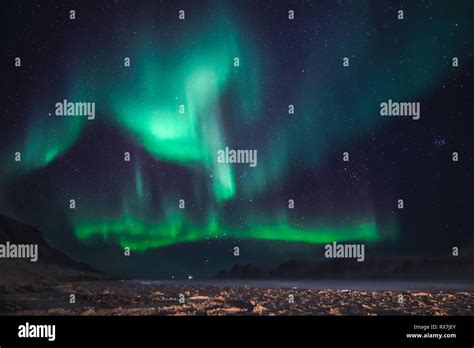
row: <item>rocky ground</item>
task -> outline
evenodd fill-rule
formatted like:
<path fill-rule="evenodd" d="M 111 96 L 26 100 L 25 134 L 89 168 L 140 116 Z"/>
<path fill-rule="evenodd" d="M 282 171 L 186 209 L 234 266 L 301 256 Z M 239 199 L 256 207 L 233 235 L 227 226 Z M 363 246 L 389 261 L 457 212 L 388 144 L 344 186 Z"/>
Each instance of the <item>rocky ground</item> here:
<path fill-rule="evenodd" d="M 155 285 L 117 281 L 91 281 L 89 282 L 74 282 L 63 285 L 43 288 L 27 287 L 18 291 L 0 294 L 0 314 L 5 315 L 189 315 L 474 315 L 474 293 L 450 291 L 420 292 L 335 290 L 276 289 L 191 285 L 183 284 Z M 76 303 L 69 303 L 70 294 L 76 294 Z M 184 295 L 185 304 L 179 302 L 179 294 Z M 294 295 L 294 303 L 289 303 L 290 295 Z"/>

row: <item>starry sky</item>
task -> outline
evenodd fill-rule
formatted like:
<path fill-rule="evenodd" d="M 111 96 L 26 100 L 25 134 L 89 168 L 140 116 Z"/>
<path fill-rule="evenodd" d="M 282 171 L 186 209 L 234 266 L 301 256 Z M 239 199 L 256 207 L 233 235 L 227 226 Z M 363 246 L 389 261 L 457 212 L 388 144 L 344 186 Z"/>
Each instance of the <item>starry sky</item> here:
<path fill-rule="evenodd" d="M 367 243 L 367 254 L 447 253 L 472 241 L 471 218 L 472 181 L 473 47 L 473 3 L 469 1 L 415 1 L 202 1 L 149 1 L 114 0 L 108 1 L 2 1 L 2 110 L 0 114 L 0 213 L 40 228 L 49 243 L 73 257 L 108 272 L 135 277 L 209 276 L 238 262 L 278 263 L 297 258 L 321 258 L 321 245 L 335 241 Z M 389 100 L 421 103 L 421 120 L 379 116 L 380 103 Z M 73 102 L 95 102 L 96 119 L 55 116 L 55 104 L 66 99 Z M 216 163 L 216 152 L 227 146 L 234 149 L 257 149 L 259 165 Z M 295 10 L 295 20 L 288 20 L 288 10 Z M 459 152 L 459 162 L 452 162 L 452 152 Z M 130 247 L 132 256 L 125 258 L 123 248 Z M 452 67 L 452 57 L 458 57 L 460 66 Z M 404 199 L 404 209 L 397 208 L 397 199 Z M 240 257 L 233 256 L 233 247 L 240 247 Z M 21 57 L 21 67 L 14 67 L 15 57 Z M 397 19 L 399 9 L 405 11 L 403 20 Z M 76 208 L 70 210 L 69 201 L 75 198 Z M 185 11 L 185 20 L 178 19 L 180 9 Z M 15 161 L 14 152 L 21 152 L 21 161 Z M 343 161 L 343 152 L 349 152 L 349 162 Z M 69 18 L 71 8 L 76 11 L 76 19 Z M 288 105 L 294 105 L 294 114 L 288 114 Z M 130 152 L 130 161 L 124 161 L 124 152 Z M 349 66 L 343 66 L 343 57 L 349 58 Z M 130 58 L 130 66 L 123 65 L 125 57 Z M 179 207 L 179 199 L 184 199 L 185 209 Z M 291 198 L 295 208 L 287 207 Z"/>

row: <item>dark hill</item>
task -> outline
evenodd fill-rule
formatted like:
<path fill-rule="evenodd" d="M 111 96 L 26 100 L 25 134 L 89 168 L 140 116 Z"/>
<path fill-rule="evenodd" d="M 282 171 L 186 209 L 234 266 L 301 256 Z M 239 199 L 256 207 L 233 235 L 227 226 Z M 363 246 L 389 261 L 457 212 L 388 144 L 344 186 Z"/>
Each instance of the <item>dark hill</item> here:
<path fill-rule="evenodd" d="M 0 244 L 5 245 L 6 241 L 12 244 L 38 244 L 38 262 L 32 262 L 28 259 L 0 258 L 0 293 L 6 293 L 12 291 L 30 290 L 45 286 L 57 285 L 63 282 L 72 281 L 78 281 L 96 279 L 100 279 L 105 276 L 86 264 L 75 261 L 60 251 L 49 246 L 44 240 L 40 231 L 34 227 L 19 222 L 11 218 L 0 215 Z"/>

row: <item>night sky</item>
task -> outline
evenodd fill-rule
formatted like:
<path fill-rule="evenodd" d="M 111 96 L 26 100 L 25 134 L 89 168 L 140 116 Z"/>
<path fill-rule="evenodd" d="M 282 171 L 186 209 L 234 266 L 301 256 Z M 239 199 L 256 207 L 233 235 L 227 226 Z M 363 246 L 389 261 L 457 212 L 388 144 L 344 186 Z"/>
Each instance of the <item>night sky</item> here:
<path fill-rule="evenodd" d="M 472 243 L 472 165 L 474 34 L 473 1 L 170 1 L 109 1 L 2 1 L 1 109 L 0 118 L 0 213 L 40 228 L 48 242 L 72 257 L 109 272 L 136 277 L 206 277 L 239 262 L 279 263 L 292 259 L 317 259 L 322 257 L 321 245 L 335 241 L 365 243 L 368 255 L 451 253 L 452 246 L 464 247 Z M 226 147 L 258 150 L 258 165 L 216 163 L 216 152 Z M 65 99 L 72 102 L 95 102 L 95 119 L 55 116 L 55 104 Z M 380 116 L 380 103 L 390 100 L 421 103 L 421 118 Z M 295 20 L 288 19 L 288 10 L 295 10 Z M 459 152 L 459 162 L 452 161 L 452 152 Z M 240 257 L 233 256 L 233 247 L 240 247 Z M 124 247 L 131 248 L 131 257 L 124 257 Z M 21 57 L 21 67 L 15 67 L 15 57 Z M 76 209 L 70 209 L 70 199 L 76 199 Z M 185 11 L 185 20 L 178 19 L 180 9 Z M 404 200 L 404 209 L 398 209 L 397 200 Z M 403 20 L 397 18 L 399 9 L 405 11 Z M 343 161 L 343 152 L 349 152 L 349 162 Z M 460 61 L 456 68 L 451 62 L 454 56 Z M 70 19 L 70 10 L 76 10 L 76 19 Z M 21 152 L 21 161 L 15 161 L 15 152 Z M 130 161 L 124 161 L 124 152 L 130 152 Z M 179 208 L 179 199 L 185 200 L 185 209 Z M 349 58 L 349 66 L 343 66 L 343 57 Z M 288 112 L 289 104 L 294 105 L 294 115 Z M 123 64 L 126 57 L 130 58 L 130 67 Z"/>

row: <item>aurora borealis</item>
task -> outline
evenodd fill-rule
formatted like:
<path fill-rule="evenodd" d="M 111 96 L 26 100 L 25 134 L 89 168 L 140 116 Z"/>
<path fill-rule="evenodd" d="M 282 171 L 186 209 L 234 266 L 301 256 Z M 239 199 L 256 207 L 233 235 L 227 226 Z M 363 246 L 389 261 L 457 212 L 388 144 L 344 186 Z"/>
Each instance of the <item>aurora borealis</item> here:
<path fill-rule="evenodd" d="M 0 212 L 39 227 L 54 246 L 96 266 L 116 273 L 164 276 L 194 274 L 208 275 L 237 261 L 281 262 L 296 257 L 317 257 L 316 247 L 335 241 L 362 241 L 376 252 L 400 252 L 432 235 L 434 242 L 426 244 L 426 250 L 438 250 L 444 240 L 463 241 L 466 237 L 464 210 L 450 207 L 449 200 L 462 193 L 473 172 L 449 168 L 450 152 L 459 151 L 469 160 L 468 145 L 461 121 L 470 110 L 467 100 L 472 54 L 472 21 L 458 14 L 473 6 L 461 1 L 440 13 L 438 2 L 400 5 L 407 15 L 403 21 L 397 20 L 398 5 L 388 1 L 300 1 L 291 3 L 280 1 L 118 1 L 77 4 L 27 1 L 21 4 L 10 4 L 7 13 L 22 13 L 28 26 L 6 20 L 8 79 L 14 82 L 3 93 L 7 101 L 1 122 Z M 378 112 L 379 103 L 389 99 L 422 102 L 422 118 L 417 121 L 383 119 Z M 62 100 L 95 102 L 96 118 L 54 116 L 54 103 Z M 216 162 L 217 151 L 226 147 L 258 150 L 258 166 Z M 124 247 L 130 247 L 136 264 L 122 264 Z M 242 257 L 236 261 L 230 250 L 235 244 L 242 248 Z M 396 201 L 402 196 L 408 205 L 404 212 L 397 211 Z M 459 57 L 461 67 L 453 69 L 450 58 Z M 288 8 L 295 9 L 295 20 L 288 21 Z M 67 14 L 74 7 L 78 17 L 71 21 Z M 341 161 L 345 150 L 350 154 L 350 162 Z M 11 63 L 21 55 L 21 69 Z M 343 56 L 351 59 L 348 68 L 342 65 Z M 177 18 L 180 9 L 185 9 L 185 20 Z M 75 199 L 76 209 L 70 209 L 69 200 Z M 16 151 L 21 153 L 21 161 L 14 161 Z"/>

